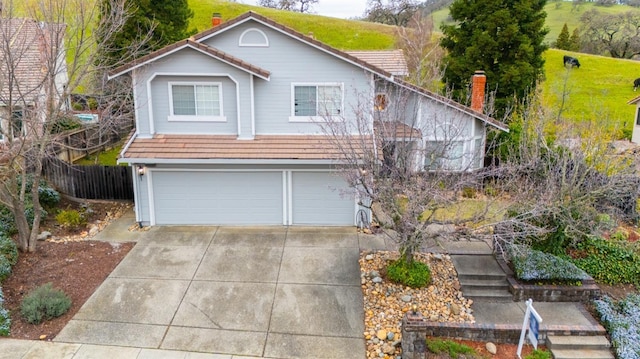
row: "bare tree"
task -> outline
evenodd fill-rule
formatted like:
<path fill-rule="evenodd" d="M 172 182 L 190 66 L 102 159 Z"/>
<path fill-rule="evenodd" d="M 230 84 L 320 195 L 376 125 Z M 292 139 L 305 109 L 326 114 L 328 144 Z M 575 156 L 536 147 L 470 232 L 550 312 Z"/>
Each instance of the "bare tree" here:
<path fill-rule="evenodd" d="M 420 12 L 416 12 L 412 17 L 406 27 L 398 27 L 396 31 L 397 47 L 403 50 L 409 71 L 408 81 L 416 85 L 436 92 L 440 89 L 443 75 L 441 63 L 444 55 L 444 50 L 439 46 L 439 42 L 433 37 L 433 20 L 431 16 L 423 16 Z"/>
<path fill-rule="evenodd" d="M 0 129 L 2 153 L 0 160 L 0 203 L 8 207 L 14 215 L 18 234 L 18 247 L 24 251 L 35 251 L 41 216 L 41 208 L 38 196 L 38 187 L 44 161 L 53 154 L 53 147 L 65 145 L 60 142 L 61 135 L 52 130 L 54 126 L 68 117 L 69 94 L 81 88 L 99 91 L 102 83 L 95 84 L 91 82 L 96 74 L 103 73 L 106 69 L 100 65 L 98 50 L 103 45 L 94 38 L 89 29 L 96 26 L 103 35 L 115 34 L 121 27 L 129 14 L 125 0 L 113 0 L 110 14 L 99 19 L 99 7 L 97 3 L 78 0 L 37 0 L 23 6 L 22 10 L 27 17 L 18 17 L 13 1 L 4 1 L 0 27 L 1 83 L 0 101 L 4 108 Z M 117 126 L 117 111 L 113 111 L 100 126 Z M 29 219 L 25 213 L 27 202 L 33 203 L 33 220 Z M 34 183 L 29 192 L 28 182 Z"/>
<path fill-rule="evenodd" d="M 421 8 L 421 3 L 416 0 L 368 0 L 367 9 L 366 7 L 364 19 L 368 21 L 381 23 L 391 25 L 402 26 L 406 26 L 410 20 Z"/>
<path fill-rule="evenodd" d="M 413 85 L 385 85 L 381 82 L 370 92 L 357 94 L 358 104 L 353 106 L 353 117 L 345 116 L 339 121 L 329 118 L 319 124 L 325 134 L 331 138 L 341 157 L 341 173 L 350 186 L 355 190 L 361 206 L 372 215 L 372 220 L 386 236 L 398 243 L 402 257 L 409 262 L 413 260 L 413 254 L 427 244 L 433 244 L 443 236 L 456 237 L 465 231 L 463 224 L 469 225 L 487 217 L 490 201 L 482 202 L 470 212 L 466 212 L 459 206 L 464 188 L 473 193 L 481 187 L 481 174 L 473 170 L 481 167 L 484 151 L 483 137 L 469 138 L 467 133 L 470 117 L 439 102 L 422 97 Z M 447 98 L 437 98 L 446 102 Z"/>
<path fill-rule="evenodd" d="M 581 30 L 582 51 L 594 54 L 601 55 L 609 53 L 611 57 L 618 58 L 625 58 L 630 59 L 640 54 L 640 14 L 636 11 L 628 11 L 623 13 L 611 14 L 602 13 L 595 9 L 588 11 L 581 16 L 582 25 Z"/>
<path fill-rule="evenodd" d="M 303 13 L 310 13 L 312 10 L 312 6 L 318 3 L 320 0 L 259 0 L 257 5 L 261 6 L 283 10 L 292 11 Z"/>
<path fill-rule="evenodd" d="M 495 184 L 503 193 L 508 194 L 508 206 L 505 218 L 492 225 L 495 229 L 495 245 L 500 249 L 512 243 L 534 244 L 548 252 L 562 254 L 567 248 L 593 235 L 599 235 L 615 226 L 617 221 L 637 221 L 636 203 L 640 182 L 630 159 L 613 152 L 609 141 L 594 131 L 581 133 L 580 137 L 572 126 L 559 120 L 554 110 L 547 111 L 535 98 L 512 120 L 518 122 L 519 138 L 510 142 L 501 166 L 494 169 Z"/>

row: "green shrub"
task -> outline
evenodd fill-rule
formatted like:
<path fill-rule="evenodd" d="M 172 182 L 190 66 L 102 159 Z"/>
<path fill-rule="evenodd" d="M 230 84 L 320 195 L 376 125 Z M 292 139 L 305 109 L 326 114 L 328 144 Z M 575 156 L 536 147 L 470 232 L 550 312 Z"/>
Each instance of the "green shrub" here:
<path fill-rule="evenodd" d="M 525 356 L 524 359 L 551 359 L 551 355 L 550 352 L 548 352 L 538 349 L 536 349 L 531 353 Z"/>
<path fill-rule="evenodd" d="M 394 282 L 399 283 L 414 288 L 421 288 L 431 283 L 431 275 L 429 266 L 424 263 L 414 260 L 408 263 L 404 257 L 402 257 L 397 260 L 389 264 L 387 268 L 387 277 Z"/>
<path fill-rule="evenodd" d="M 0 256 L 4 256 L 12 266 L 16 264 L 18 259 L 18 251 L 16 243 L 12 239 L 5 235 L 0 232 Z"/>
<path fill-rule="evenodd" d="M 61 133 L 82 127 L 82 124 L 81 120 L 74 116 L 66 116 L 60 118 L 53 122 L 49 123 L 50 129 L 50 133 L 54 134 Z"/>
<path fill-rule="evenodd" d="M 9 312 L 4 307 L 4 298 L 1 286 L 0 288 L 0 336 L 9 336 L 10 332 L 11 320 Z"/>
<path fill-rule="evenodd" d="M 71 305 L 71 300 L 64 292 L 58 289 L 54 289 L 51 283 L 46 284 L 38 287 L 29 293 L 23 300 L 20 308 L 22 317 L 29 323 L 34 324 L 38 324 L 43 321 L 58 317 L 66 313 L 69 309 Z"/>
<path fill-rule="evenodd" d="M 12 266 L 8 259 L 4 256 L 0 256 L 0 283 L 1 283 L 7 278 L 8 278 L 12 271 Z"/>
<path fill-rule="evenodd" d="M 87 99 L 87 105 L 90 111 L 91 110 L 96 110 L 98 107 L 98 103 L 97 99 L 91 97 Z"/>
<path fill-rule="evenodd" d="M 9 208 L 4 206 L 0 205 L 0 232 L 10 235 L 17 233 L 17 228 L 15 227 L 15 223 L 13 214 Z"/>
<path fill-rule="evenodd" d="M 81 213 L 76 210 L 68 209 L 70 210 L 61 210 L 56 216 L 56 220 L 61 227 L 72 228 L 76 228 L 81 225 L 86 224 L 86 220 Z"/>
<path fill-rule="evenodd" d="M 426 341 L 426 344 L 429 351 L 436 354 L 441 354 L 446 353 L 452 358 L 474 358 L 478 357 L 475 352 L 471 347 L 449 340 L 438 339 L 434 338 Z"/>
<path fill-rule="evenodd" d="M 535 250 L 522 245 L 510 245 L 507 249 L 510 262 L 513 264 L 514 270 L 517 278 L 526 281 L 535 281 L 539 280 L 550 281 L 573 282 L 589 279 L 588 274 L 569 261 L 550 254 Z"/>
<path fill-rule="evenodd" d="M 631 249 L 626 247 L 623 242 L 620 242 L 593 237 L 581 243 L 576 246 L 577 251 L 582 254 L 580 258 L 573 258 L 572 262 L 587 272 L 596 280 L 604 283 L 613 285 L 626 283 L 640 285 L 640 256 Z"/>
<path fill-rule="evenodd" d="M 475 198 L 476 196 L 476 189 L 472 187 L 464 187 L 462 190 L 462 197 L 465 198 Z"/>

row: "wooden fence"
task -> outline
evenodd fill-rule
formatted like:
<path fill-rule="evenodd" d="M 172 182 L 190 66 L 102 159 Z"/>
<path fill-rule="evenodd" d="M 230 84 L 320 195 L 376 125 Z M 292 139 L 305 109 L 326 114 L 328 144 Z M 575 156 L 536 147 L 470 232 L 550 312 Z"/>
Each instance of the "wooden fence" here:
<path fill-rule="evenodd" d="M 45 162 L 43 166 L 43 176 L 56 188 L 63 193 L 77 198 L 90 199 L 119 200 L 133 200 L 133 188 L 131 167 L 121 166 L 107 166 L 95 165 L 89 166 L 71 165 L 59 159 L 50 159 Z"/>

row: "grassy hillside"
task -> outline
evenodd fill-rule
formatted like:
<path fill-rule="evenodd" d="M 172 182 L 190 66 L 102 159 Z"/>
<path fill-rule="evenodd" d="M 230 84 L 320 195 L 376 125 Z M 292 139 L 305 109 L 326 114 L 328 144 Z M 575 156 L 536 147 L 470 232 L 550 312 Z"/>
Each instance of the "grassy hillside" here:
<path fill-rule="evenodd" d="M 221 13 L 224 20 L 228 20 L 248 11 L 254 11 L 292 28 L 304 34 L 313 33 L 315 38 L 339 49 L 347 50 L 374 49 L 392 49 L 394 45 L 394 27 L 390 26 L 360 21 L 356 21 L 270 9 L 236 3 L 217 0 L 189 0 L 189 4 L 194 12 L 194 17 L 191 22 L 191 26 L 201 31 L 211 27 L 211 15 L 215 12 Z"/>
<path fill-rule="evenodd" d="M 573 2 L 567 1 L 555 1 L 546 3 L 545 10 L 547 12 L 546 25 L 550 30 L 544 41 L 550 44 L 556 40 L 564 24 L 567 23 L 570 33 L 579 25 L 582 14 L 587 11 L 594 8 L 603 13 L 614 13 L 625 12 L 631 10 L 636 11 L 640 10 L 629 6 L 619 5 L 608 7 L 595 6 L 595 4 L 590 2 L 585 2 L 577 6 L 573 6 Z M 437 11 L 432 14 L 436 26 L 439 30 L 440 24 L 446 22 L 450 22 L 448 7 Z"/>
<path fill-rule="evenodd" d="M 631 130 L 634 117 L 635 107 L 626 103 L 640 93 L 633 91 L 633 81 L 640 76 L 640 62 L 578 53 L 571 53 L 550 48 L 544 55 L 546 60 L 545 69 L 546 78 L 543 84 L 543 102 L 550 108 L 559 109 L 564 92 L 565 98 L 563 117 L 571 119 L 577 124 L 593 129 L 593 125 L 600 130 L 620 135 L 623 129 Z M 562 59 L 563 54 L 570 54 L 579 58 L 581 68 L 566 69 L 563 65 Z"/>

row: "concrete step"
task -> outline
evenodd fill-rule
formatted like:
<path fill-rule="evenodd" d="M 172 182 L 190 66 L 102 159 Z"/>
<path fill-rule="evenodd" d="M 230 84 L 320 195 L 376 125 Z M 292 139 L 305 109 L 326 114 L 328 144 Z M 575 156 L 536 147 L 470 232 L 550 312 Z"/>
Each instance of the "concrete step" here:
<path fill-rule="evenodd" d="M 472 299 L 476 301 L 502 302 L 513 302 L 513 296 L 508 291 L 504 290 L 482 289 L 465 289 L 463 288 L 462 292 L 464 297 Z"/>
<path fill-rule="evenodd" d="M 615 359 L 612 353 L 608 350 L 597 350 L 585 349 L 581 350 L 575 349 L 563 349 L 559 350 L 551 350 L 552 358 L 559 359 Z"/>
<path fill-rule="evenodd" d="M 557 349 L 561 350 L 568 349 L 594 349 L 609 350 L 611 345 L 608 339 L 604 336 L 565 336 L 549 335 L 546 340 L 546 344 L 549 349 Z"/>
<path fill-rule="evenodd" d="M 492 255 L 452 255 L 451 258 L 458 274 L 459 280 L 460 278 L 469 279 L 486 279 L 505 278 L 506 276 L 504 272 Z"/>
<path fill-rule="evenodd" d="M 462 288 L 475 289 L 493 289 L 508 290 L 508 282 L 504 279 L 467 279 L 459 280 L 460 284 Z"/>
<path fill-rule="evenodd" d="M 486 273 L 482 274 L 476 273 L 462 273 L 458 272 L 458 277 L 459 281 L 481 281 L 486 280 L 493 281 L 502 280 L 506 282 L 506 275 L 503 273 Z"/>

